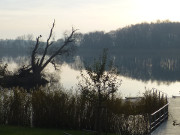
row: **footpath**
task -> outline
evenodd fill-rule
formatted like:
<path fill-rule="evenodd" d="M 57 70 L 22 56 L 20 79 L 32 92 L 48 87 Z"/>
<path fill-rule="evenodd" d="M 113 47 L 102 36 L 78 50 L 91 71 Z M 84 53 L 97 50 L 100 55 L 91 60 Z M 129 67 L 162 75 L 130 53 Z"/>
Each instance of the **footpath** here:
<path fill-rule="evenodd" d="M 153 135 L 180 135 L 180 97 L 175 97 L 177 98 L 170 98 L 169 101 L 170 105 L 169 103 L 169 115 L 168 120 L 162 123 L 155 131 L 150 134 Z"/>

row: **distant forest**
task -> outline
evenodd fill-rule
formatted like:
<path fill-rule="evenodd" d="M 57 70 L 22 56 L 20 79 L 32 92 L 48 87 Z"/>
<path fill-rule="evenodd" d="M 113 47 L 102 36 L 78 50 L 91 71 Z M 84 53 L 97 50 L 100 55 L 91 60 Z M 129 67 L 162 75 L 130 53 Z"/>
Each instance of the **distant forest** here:
<path fill-rule="evenodd" d="M 95 50 L 101 50 L 104 48 L 109 48 L 109 50 L 120 51 L 127 50 L 131 51 L 148 50 L 146 51 L 153 50 L 176 50 L 180 49 L 180 22 L 171 22 L 167 20 L 165 21 L 159 21 L 152 23 L 143 23 L 129 26 L 112 31 L 106 33 L 102 31 L 98 31 L 86 33 L 85 34 L 79 33 L 77 33 L 77 38 L 75 43 L 77 47 L 80 52 Z M 11 55 L 24 55 L 28 54 L 33 46 L 31 45 L 35 44 L 35 41 L 33 41 L 31 36 L 21 36 L 14 40 L 10 39 L 5 39 L 7 40 L 1 39 L 0 42 L 0 52 L 2 56 L 2 54 Z M 57 39 L 59 40 L 53 42 L 58 45 L 58 43 L 63 42 L 63 39 Z M 42 41 L 42 48 L 44 43 Z M 50 50 L 53 51 L 54 47 Z"/>
<path fill-rule="evenodd" d="M 100 32 L 91 32 L 86 34 L 82 34 L 81 37 L 80 43 L 79 43 L 82 48 L 101 48 L 130 49 L 153 49 L 176 48 L 180 48 L 180 22 L 160 21 L 155 22 L 157 23 L 143 23 L 129 26 L 112 31 L 108 33 Z"/>

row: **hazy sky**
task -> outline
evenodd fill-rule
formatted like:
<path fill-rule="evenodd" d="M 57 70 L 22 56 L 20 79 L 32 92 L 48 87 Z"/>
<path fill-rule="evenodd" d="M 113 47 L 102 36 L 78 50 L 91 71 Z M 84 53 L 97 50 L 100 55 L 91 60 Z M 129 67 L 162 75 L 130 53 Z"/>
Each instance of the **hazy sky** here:
<path fill-rule="evenodd" d="M 58 39 L 62 34 L 66 30 L 71 30 L 72 26 L 78 29 L 82 33 L 99 30 L 108 31 L 117 29 L 132 24 L 155 21 L 159 19 L 164 20 L 168 19 L 172 21 L 180 21 L 180 0 L 0 0 L 0 38 L 6 39 L 7 38 L 15 38 L 22 35 L 27 34 L 32 34 L 36 37 L 41 34 L 46 38 L 52 23 L 55 18 L 56 22 L 55 33 L 55 38 Z"/>

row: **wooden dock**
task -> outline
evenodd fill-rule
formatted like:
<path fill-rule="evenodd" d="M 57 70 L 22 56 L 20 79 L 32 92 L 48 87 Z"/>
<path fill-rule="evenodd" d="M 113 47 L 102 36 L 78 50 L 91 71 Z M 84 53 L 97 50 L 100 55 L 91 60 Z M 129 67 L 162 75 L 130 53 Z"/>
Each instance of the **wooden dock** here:
<path fill-rule="evenodd" d="M 169 103 L 169 115 L 168 120 L 162 123 L 156 130 L 151 133 L 151 135 L 180 135 L 180 97 L 175 97 L 177 98 L 170 98 L 169 101 L 170 105 Z"/>

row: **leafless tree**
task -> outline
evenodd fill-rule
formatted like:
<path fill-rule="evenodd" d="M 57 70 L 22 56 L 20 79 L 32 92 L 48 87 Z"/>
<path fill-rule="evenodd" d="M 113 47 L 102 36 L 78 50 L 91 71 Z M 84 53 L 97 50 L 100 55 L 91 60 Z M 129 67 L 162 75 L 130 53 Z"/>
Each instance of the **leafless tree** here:
<path fill-rule="evenodd" d="M 30 67 L 22 67 L 21 70 L 20 75 L 31 74 L 31 78 L 32 76 L 34 80 L 35 78 L 35 81 L 40 81 L 42 77 L 42 72 L 49 63 L 52 63 L 56 69 L 56 63 L 55 65 L 54 59 L 56 56 L 65 54 L 66 53 L 72 49 L 70 49 L 71 44 L 70 43 L 74 42 L 75 38 L 75 34 L 76 30 L 72 28 L 70 35 L 66 35 L 64 40 L 63 44 L 59 45 L 59 46 L 50 56 L 48 53 L 48 49 L 52 46 L 54 42 L 50 40 L 54 37 L 52 37 L 54 28 L 55 26 L 55 19 L 51 28 L 50 33 L 47 39 L 46 44 L 44 48 L 45 49 L 41 48 L 40 39 L 42 37 L 41 35 L 36 38 L 36 42 L 31 55 L 31 62 Z M 38 52 L 39 49 L 43 49 L 42 53 L 40 56 Z"/>

